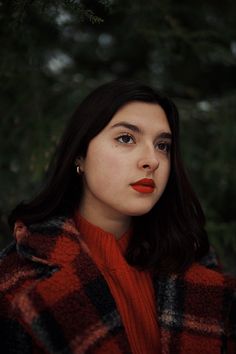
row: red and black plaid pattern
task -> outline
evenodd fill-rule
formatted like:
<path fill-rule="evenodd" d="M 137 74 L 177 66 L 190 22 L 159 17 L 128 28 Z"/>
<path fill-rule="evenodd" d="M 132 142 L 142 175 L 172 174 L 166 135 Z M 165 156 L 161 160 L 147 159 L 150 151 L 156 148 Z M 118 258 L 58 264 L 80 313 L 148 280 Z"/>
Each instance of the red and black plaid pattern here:
<path fill-rule="evenodd" d="M 0 269 L 0 288 L 1 292 L 0 305 L 0 337 L 5 353 L 55 353 L 60 354 L 83 353 L 106 354 L 130 353 L 130 348 L 123 325 L 114 300 L 103 277 L 92 260 L 86 247 L 80 239 L 73 220 L 64 218 L 58 218 L 39 224 L 31 225 L 28 229 L 18 222 L 15 230 L 16 242 L 3 252 Z M 153 281 L 156 294 L 158 319 L 161 334 L 162 354 L 208 354 L 235 353 L 235 324 L 236 320 L 233 296 L 236 286 L 234 280 L 228 280 L 222 274 L 195 263 L 185 274 L 165 277 L 155 277 Z"/>
<path fill-rule="evenodd" d="M 236 353 L 235 338 L 235 325 L 236 317 L 230 319 L 228 314 L 233 311 L 233 289 L 235 285 L 234 279 L 231 284 L 227 284 L 227 280 L 221 274 L 210 270 L 206 270 L 202 265 L 194 264 L 184 275 L 178 276 L 172 276 L 168 278 L 158 279 L 154 282 L 156 289 L 158 305 L 159 323 L 162 330 L 162 345 L 163 353 L 202 353 L 206 354 L 215 353 Z M 229 348 L 234 345 L 234 350 Z"/>

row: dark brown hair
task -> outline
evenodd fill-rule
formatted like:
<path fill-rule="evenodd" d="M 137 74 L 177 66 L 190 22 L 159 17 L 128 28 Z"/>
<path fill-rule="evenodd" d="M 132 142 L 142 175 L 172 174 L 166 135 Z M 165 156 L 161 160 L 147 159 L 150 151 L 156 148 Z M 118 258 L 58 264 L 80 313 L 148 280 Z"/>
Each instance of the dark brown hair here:
<path fill-rule="evenodd" d="M 39 195 L 30 202 L 19 204 L 12 212 L 9 218 L 9 222 L 12 227 L 16 220 L 20 219 L 27 225 L 59 215 L 71 216 L 78 205 L 82 194 L 82 181 L 76 172 L 75 159 L 79 156 L 86 156 L 87 149 L 90 141 L 107 125 L 119 108 L 129 102 L 136 101 L 155 103 L 160 105 L 166 114 L 173 137 L 171 149 L 171 171 L 167 186 L 161 198 L 148 214 L 141 216 L 133 217 L 134 233 L 127 250 L 126 259 L 132 265 L 141 269 L 149 269 L 164 272 L 181 272 L 194 262 L 206 254 L 209 248 L 208 238 L 204 228 L 205 220 L 203 212 L 199 202 L 192 189 L 184 169 L 180 154 L 179 141 L 179 120 L 177 108 L 171 100 L 150 87 L 134 81 L 116 80 L 99 87 L 88 96 L 79 106 L 68 123 L 48 171 L 47 183 Z"/>

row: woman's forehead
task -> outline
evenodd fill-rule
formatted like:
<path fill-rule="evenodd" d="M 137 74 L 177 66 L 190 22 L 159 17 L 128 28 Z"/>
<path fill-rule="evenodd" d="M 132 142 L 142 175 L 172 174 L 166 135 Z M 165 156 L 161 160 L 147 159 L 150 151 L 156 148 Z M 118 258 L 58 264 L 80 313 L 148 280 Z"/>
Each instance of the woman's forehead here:
<path fill-rule="evenodd" d="M 120 108 L 115 114 L 110 121 L 107 126 L 110 128 L 117 127 L 123 125 L 127 125 L 133 126 L 133 130 L 144 130 L 149 127 L 153 129 L 161 129 L 167 132 L 171 132 L 168 120 L 164 110 L 159 104 L 140 102 L 135 101 L 128 103 Z M 137 127 L 137 129 L 134 128 Z"/>

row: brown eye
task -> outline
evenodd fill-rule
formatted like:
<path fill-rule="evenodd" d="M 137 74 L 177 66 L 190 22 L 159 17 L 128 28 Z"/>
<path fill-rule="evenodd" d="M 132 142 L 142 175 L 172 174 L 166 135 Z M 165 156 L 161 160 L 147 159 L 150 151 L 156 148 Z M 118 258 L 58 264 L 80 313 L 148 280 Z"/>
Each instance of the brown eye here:
<path fill-rule="evenodd" d="M 168 143 L 162 142 L 158 144 L 157 143 L 157 148 L 160 150 L 166 152 L 167 154 L 170 150 L 171 145 Z"/>
<path fill-rule="evenodd" d="M 126 144 L 133 144 L 134 142 L 134 140 L 132 136 L 127 134 L 126 134 L 119 136 L 116 140 L 121 143 Z"/>

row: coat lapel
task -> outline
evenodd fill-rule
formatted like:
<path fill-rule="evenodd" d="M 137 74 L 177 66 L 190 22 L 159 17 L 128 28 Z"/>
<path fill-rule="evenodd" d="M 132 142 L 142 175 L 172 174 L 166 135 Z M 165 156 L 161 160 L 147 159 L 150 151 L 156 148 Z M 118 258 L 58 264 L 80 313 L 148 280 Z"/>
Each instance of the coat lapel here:
<path fill-rule="evenodd" d="M 28 248 L 31 259 L 40 263 L 41 257 L 45 267 L 39 278 L 35 281 L 14 300 L 18 313 L 24 323 L 37 340 L 40 345 L 50 353 L 83 353 L 93 349 L 96 354 L 96 347 L 101 346 L 109 337 L 115 353 L 129 353 L 130 351 L 127 338 L 115 302 L 103 277 L 92 260 L 85 245 L 78 241 L 79 234 L 72 224 L 61 220 L 60 224 L 48 224 L 44 230 L 40 224 L 40 230 L 36 227 L 30 229 L 32 242 L 40 235 L 45 235 L 47 243 L 51 236 L 51 243 L 46 245 L 45 250 L 51 254 L 44 257 L 41 249 L 37 247 L 38 254 L 32 256 L 32 243 Z M 24 254 L 27 255 L 27 245 L 20 243 L 19 248 L 24 248 Z"/>

